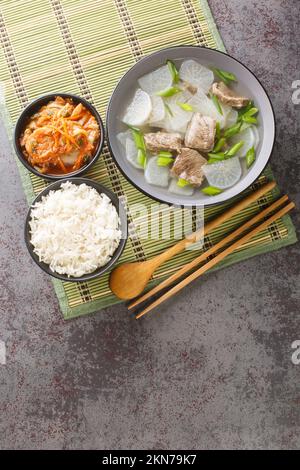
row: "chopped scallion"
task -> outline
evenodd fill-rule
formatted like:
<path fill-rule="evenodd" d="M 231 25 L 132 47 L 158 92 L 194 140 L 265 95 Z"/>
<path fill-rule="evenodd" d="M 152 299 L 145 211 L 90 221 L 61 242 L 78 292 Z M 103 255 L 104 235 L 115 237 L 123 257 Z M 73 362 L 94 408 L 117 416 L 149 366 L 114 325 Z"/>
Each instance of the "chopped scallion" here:
<path fill-rule="evenodd" d="M 177 102 L 176 104 L 181 107 L 184 111 L 193 112 L 194 110 L 194 109 L 190 104 L 181 102 Z"/>
<path fill-rule="evenodd" d="M 235 144 L 235 145 L 225 152 L 225 158 L 233 157 L 238 151 L 239 150 L 243 147 L 244 143 L 244 141 L 241 141 Z"/>
<path fill-rule="evenodd" d="M 180 187 L 184 187 L 190 184 L 189 183 L 187 180 L 180 178 L 179 178 L 177 182 L 177 185 Z"/>
<path fill-rule="evenodd" d="M 219 194 L 223 191 L 222 190 L 213 186 L 207 186 L 201 190 L 203 193 L 211 196 Z"/>
<path fill-rule="evenodd" d="M 172 153 L 168 151 L 161 150 L 157 155 L 159 157 L 172 157 Z"/>
<path fill-rule="evenodd" d="M 174 160 L 172 157 L 158 157 L 157 160 L 157 165 L 160 166 L 167 166 L 175 161 Z"/>
<path fill-rule="evenodd" d="M 213 153 L 218 153 L 223 147 L 226 143 L 226 139 L 223 137 L 219 139 L 216 143 L 213 150 Z"/>
<path fill-rule="evenodd" d="M 225 159 L 225 157 L 226 153 L 224 152 L 219 152 L 217 153 L 213 152 L 209 152 L 207 155 L 211 158 L 215 159 L 216 160 L 221 160 Z"/>
<path fill-rule="evenodd" d="M 254 106 L 253 105 L 253 101 L 249 102 L 247 106 L 243 108 L 239 111 L 239 115 L 238 120 L 241 122 L 245 122 L 251 124 L 257 124 L 257 118 L 254 116 L 260 111 Z"/>
<path fill-rule="evenodd" d="M 179 81 L 179 73 L 173 61 L 169 60 L 167 60 L 167 64 L 172 77 L 173 83 L 178 83 Z"/>
<path fill-rule="evenodd" d="M 252 147 L 247 151 L 246 156 L 246 162 L 247 168 L 251 168 L 250 167 L 254 162 L 256 158 L 256 153 L 254 147 Z"/>
<path fill-rule="evenodd" d="M 221 133 L 220 124 L 218 121 L 216 124 L 216 138 L 218 141 L 221 137 Z"/>
<path fill-rule="evenodd" d="M 137 148 L 143 150 L 146 154 L 146 148 L 143 135 L 140 129 L 136 128 L 132 126 L 129 126 L 132 132 L 133 137 L 135 144 Z"/>
<path fill-rule="evenodd" d="M 182 91 L 181 88 L 180 88 L 176 86 L 173 86 L 161 91 L 160 91 L 156 93 L 158 96 L 165 97 L 170 97 Z"/>
<path fill-rule="evenodd" d="M 146 154 L 142 149 L 138 149 L 137 160 L 139 164 L 143 167 L 145 167 L 146 163 Z"/>
<path fill-rule="evenodd" d="M 243 116 L 242 120 L 247 123 L 252 124 L 257 124 L 258 122 L 256 117 L 248 116 Z"/>
<path fill-rule="evenodd" d="M 210 94 L 212 100 L 216 108 L 219 113 L 219 114 L 223 115 L 223 111 L 220 104 L 218 99 L 216 95 L 212 94 Z"/>
<path fill-rule="evenodd" d="M 230 83 L 230 82 L 235 81 L 236 83 L 237 79 L 236 76 L 234 74 L 224 70 L 216 68 L 214 68 L 212 69 L 215 74 L 216 75 L 227 85 L 231 84 Z"/>
<path fill-rule="evenodd" d="M 224 133 L 224 137 L 227 138 L 231 137 L 237 134 L 241 131 L 241 127 L 242 125 L 239 121 L 238 123 L 226 129 Z"/>

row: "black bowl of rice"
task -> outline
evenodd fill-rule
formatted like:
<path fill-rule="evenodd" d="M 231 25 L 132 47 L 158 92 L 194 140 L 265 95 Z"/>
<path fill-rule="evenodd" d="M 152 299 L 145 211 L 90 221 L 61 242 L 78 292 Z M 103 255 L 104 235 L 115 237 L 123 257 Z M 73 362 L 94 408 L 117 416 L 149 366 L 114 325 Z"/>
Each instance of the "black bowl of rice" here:
<path fill-rule="evenodd" d="M 29 209 L 25 223 L 25 241 L 30 255 L 40 268 L 50 275 L 64 281 L 82 282 L 98 277 L 110 269 L 120 257 L 125 247 L 127 236 L 127 218 L 125 209 L 117 196 L 107 188 L 95 181 L 85 178 L 67 178 L 55 182 L 46 187 L 36 198 Z"/>

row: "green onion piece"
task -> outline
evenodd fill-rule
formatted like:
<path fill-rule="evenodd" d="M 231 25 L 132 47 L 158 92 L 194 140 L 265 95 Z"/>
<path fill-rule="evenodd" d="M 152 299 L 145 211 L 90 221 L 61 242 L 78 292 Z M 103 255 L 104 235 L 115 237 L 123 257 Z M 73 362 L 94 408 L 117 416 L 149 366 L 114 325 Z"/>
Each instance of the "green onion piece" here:
<path fill-rule="evenodd" d="M 242 108 L 238 110 L 239 120 L 244 116 L 253 108 L 258 109 L 254 107 L 254 105 L 253 101 L 249 101 L 249 103 L 245 106 Z"/>
<path fill-rule="evenodd" d="M 169 60 L 167 60 L 167 64 L 172 77 L 173 83 L 178 83 L 179 81 L 179 73 L 173 61 Z"/>
<path fill-rule="evenodd" d="M 216 143 L 213 150 L 213 153 L 218 153 L 223 147 L 226 143 L 226 139 L 223 137 L 219 139 Z"/>
<path fill-rule="evenodd" d="M 162 97 L 170 97 L 182 91 L 181 88 L 180 88 L 176 86 L 173 86 L 169 88 L 158 92 L 155 94 Z"/>
<path fill-rule="evenodd" d="M 231 81 L 235 81 L 235 82 L 237 81 L 237 77 L 232 73 L 224 70 L 221 70 L 221 74 L 227 79 Z"/>
<path fill-rule="evenodd" d="M 257 118 L 250 116 L 246 116 L 248 115 L 242 117 L 243 122 L 249 123 L 252 124 L 256 124 L 258 123 Z"/>
<path fill-rule="evenodd" d="M 136 127 L 129 124 L 126 125 L 131 129 L 131 130 L 136 131 L 140 133 L 141 132 L 139 128 Z"/>
<path fill-rule="evenodd" d="M 167 103 L 164 103 L 165 108 L 168 114 L 172 117 L 174 116 L 174 115 L 170 107 Z"/>
<path fill-rule="evenodd" d="M 211 196 L 219 194 L 223 191 L 222 190 L 218 188 L 212 186 L 208 186 L 206 187 L 201 190 L 203 193 Z"/>
<path fill-rule="evenodd" d="M 223 115 L 223 111 L 220 104 L 218 99 L 216 95 L 214 95 L 211 93 L 210 95 L 213 102 L 216 108 L 219 113 L 219 114 Z"/>
<path fill-rule="evenodd" d="M 143 167 L 145 167 L 146 163 L 146 154 L 142 149 L 138 149 L 137 160 L 139 164 Z"/>
<path fill-rule="evenodd" d="M 251 124 L 257 124 L 257 122 L 258 122 L 256 117 L 253 117 L 259 112 L 258 108 L 257 108 L 253 106 L 253 102 L 250 102 L 246 107 L 239 111 L 239 116 L 238 120 L 244 122 Z"/>
<path fill-rule="evenodd" d="M 172 153 L 168 151 L 164 151 L 162 150 L 156 155 L 159 157 L 172 157 Z"/>
<path fill-rule="evenodd" d="M 224 70 L 216 68 L 212 68 L 213 72 L 227 85 L 228 85 L 233 81 L 237 81 L 237 79 L 235 75 L 234 74 Z"/>
<path fill-rule="evenodd" d="M 257 114 L 259 112 L 258 108 L 254 107 L 250 108 L 246 113 L 247 116 L 253 116 Z"/>
<path fill-rule="evenodd" d="M 170 157 L 158 157 L 157 160 L 157 165 L 160 166 L 168 166 L 169 164 L 174 162 L 174 159 Z"/>
<path fill-rule="evenodd" d="M 256 158 L 256 153 L 254 147 L 252 147 L 247 151 L 246 156 L 246 162 L 247 168 L 251 168 L 250 167 L 254 162 Z"/>
<path fill-rule="evenodd" d="M 221 133 L 220 124 L 218 121 L 216 124 L 216 138 L 218 141 L 221 137 Z"/>
<path fill-rule="evenodd" d="M 146 152 L 146 148 L 143 135 L 141 131 L 139 129 L 132 126 L 129 126 L 132 132 L 133 137 L 135 144 L 137 148 L 142 150 L 145 152 Z"/>
<path fill-rule="evenodd" d="M 190 104 L 181 102 L 179 102 L 175 103 L 179 106 L 185 111 L 193 112 L 194 110 L 194 109 Z"/>
<path fill-rule="evenodd" d="M 221 72 L 221 70 L 214 68 L 212 70 L 216 76 L 220 78 L 226 85 L 230 85 L 230 80 L 229 80 L 225 77 L 224 76 Z"/>
<path fill-rule="evenodd" d="M 137 128 L 129 125 L 130 130 L 131 129 L 134 141 L 138 151 L 137 156 L 137 160 L 140 165 L 145 169 L 147 161 L 146 156 L 146 146 L 144 141 L 144 137 L 141 131 Z"/>
<path fill-rule="evenodd" d="M 190 184 L 187 180 L 180 178 L 179 178 L 177 182 L 177 185 L 180 187 L 184 187 Z"/>
<path fill-rule="evenodd" d="M 224 133 L 224 137 L 227 138 L 231 137 L 237 134 L 241 131 L 241 125 L 243 125 L 239 122 L 236 124 L 235 124 L 227 129 L 226 129 Z"/>
<path fill-rule="evenodd" d="M 222 76 L 231 81 L 237 81 L 237 77 L 232 73 L 221 69 L 218 69 L 219 73 L 221 73 Z"/>
<path fill-rule="evenodd" d="M 221 160 L 225 159 L 226 153 L 222 152 L 217 153 L 211 152 L 207 154 L 209 157 L 217 160 Z"/>
<path fill-rule="evenodd" d="M 221 159 L 211 157 L 211 159 L 210 157 L 207 161 L 207 164 L 213 164 L 217 163 L 221 161 Z"/>
<path fill-rule="evenodd" d="M 232 147 L 227 151 L 225 153 L 225 158 L 231 157 L 235 155 L 238 151 L 244 144 L 244 141 L 240 141 Z"/>
<path fill-rule="evenodd" d="M 254 105 L 254 102 L 251 100 L 250 100 L 247 105 L 242 108 L 239 110 L 239 114 L 243 114 L 248 112 Z"/>

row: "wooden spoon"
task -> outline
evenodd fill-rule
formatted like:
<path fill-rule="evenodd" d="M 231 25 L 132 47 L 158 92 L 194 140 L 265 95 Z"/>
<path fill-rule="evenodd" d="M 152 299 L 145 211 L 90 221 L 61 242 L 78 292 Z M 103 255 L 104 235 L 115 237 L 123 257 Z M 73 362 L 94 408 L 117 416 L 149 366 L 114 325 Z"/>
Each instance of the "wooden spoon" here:
<path fill-rule="evenodd" d="M 112 271 L 110 277 L 110 289 L 118 298 L 126 300 L 131 299 L 139 295 L 143 291 L 150 279 L 156 269 L 163 263 L 184 250 L 190 245 L 194 243 L 237 213 L 255 201 L 275 187 L 275 182 L 272 181 L 266 184 L 240 201 L 225 212 L 206 224 L 198 230 L 160 254 L 149 260 L 141 262 L 125 263 L 119 266 Z"/>

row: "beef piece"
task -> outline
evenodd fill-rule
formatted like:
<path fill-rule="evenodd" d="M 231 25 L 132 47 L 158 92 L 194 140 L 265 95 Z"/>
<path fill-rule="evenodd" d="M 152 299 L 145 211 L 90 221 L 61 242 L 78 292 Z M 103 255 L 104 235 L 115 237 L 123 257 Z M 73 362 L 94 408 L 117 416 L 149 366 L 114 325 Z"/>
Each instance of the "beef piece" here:
<path fill-rule="evenodd" d="M 219 101 L 223 103 L 231 106 L 237 108 L 241 108 L 245 106 L 249 103 L 249 99 L 245 97 L 237 95 L 236 93 L 229 88 L 222 82 L 218 82 L 213 84 L 211 89 L 213 94 L 218 97 Z"/>
<path fill-rule="evenodd" d="M 156 152 L 160 150 L 174 151 L 178 151 L 182 146 L 182 136 L 178 133 L 157 132 L 155 133 L 148 133 L 144 135 L 144 139 L 147 149 L 151 152 Z"/>
<path fill-rule="evenodd" d="M 210 117 L 206 116 L 203 116 L 199 113 L 194 113 L 193 117 L 188 125 L 185 136 L 185 146 L 201 150 L 201 151 L 208 152 L 212 150 L 214 146 L 215 137 L 216 129 L 216 121 Z"/>
<path fill-rule="evenodd" d="M 181 178 L 187 181 L 194 186 L 200 186 L 204 178 L 202 167 L 207 161 L 200 153 L 193 149 L 187 148 L 181 148 L 180 152 L 176 158 L 171 170 L 171 174 L 176 177 Z"/>

